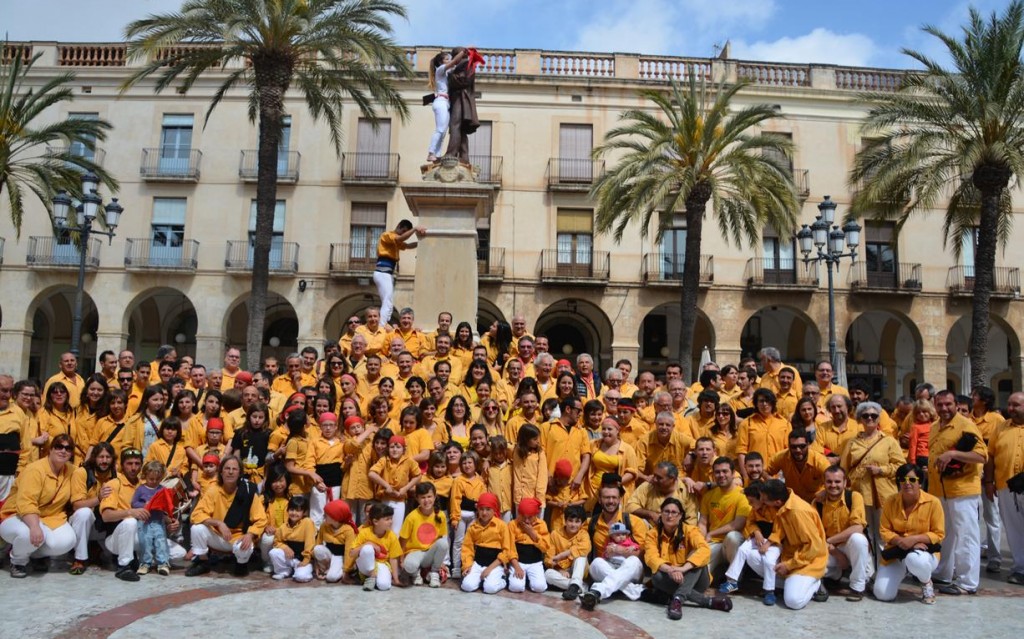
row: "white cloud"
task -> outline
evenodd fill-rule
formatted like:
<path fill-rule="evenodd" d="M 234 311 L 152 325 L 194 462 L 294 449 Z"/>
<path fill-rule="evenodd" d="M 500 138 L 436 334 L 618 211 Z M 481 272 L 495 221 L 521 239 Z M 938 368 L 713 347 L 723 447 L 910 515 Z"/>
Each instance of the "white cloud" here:
<path fill-rule="evenodd" d="M 828 29 L 819 27 L 807 34 L 795 37 L 785 37 L 772 41 L 758 41 L 749 44 L 741 40 L 733 41 L 731 57 L 736 59 L 780 62 L 833 64 L 855 66 L 870 66 L 879 50 L 871 38 L 860 33 L 838 34 Z"/>

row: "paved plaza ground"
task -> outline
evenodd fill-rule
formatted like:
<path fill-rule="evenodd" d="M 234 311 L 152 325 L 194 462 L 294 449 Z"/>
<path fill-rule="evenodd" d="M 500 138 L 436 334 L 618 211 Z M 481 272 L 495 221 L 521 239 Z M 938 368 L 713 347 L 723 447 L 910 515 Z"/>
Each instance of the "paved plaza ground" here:
<path fill-rule="evenodd" d="M 561 600 L 557 593 L 488 596 L 462 593 L 453 582 L 436 591 L 423 587 L 368 593 L 354 586 L 276 582 L 261 573 L 240 579 L 221 574 L 188 579 L 177 569 L 169 578 L 149 574 L 134 584 L 118 581 L 111 572 L 93 568 L 78 578 L 57 571 L 16 581 L 0 574 L 0 598 L 5 612 L 0 618 L 0 638 L 57 638 L 100 639 L 196 638 L 226 635 L 251 639 L 286 636 L 307 639 L 346 636 L 414 639 L 449 639 L 512 636 L 534 639 L 673 638 L 689 635 L 709 639 L 754 636 L 773 638 L 868 637 L 983 637 L 992 639 L 1019 637 L 1024 616 L 1024 588 L 985 578 L 978 596 L 942 597 L 931 607 L 916 601 L 919 588 L 906 584 L 897 602 L 885 604 L 869 599 L 850 604 L 839 595 L 795 613 L 780 606 L 768 609 L 754 596 L 737 595 L 732 613 L 686 608 L 681 622 L 668 621 L 661 606 L 615 599 L 589 613 Z"/>

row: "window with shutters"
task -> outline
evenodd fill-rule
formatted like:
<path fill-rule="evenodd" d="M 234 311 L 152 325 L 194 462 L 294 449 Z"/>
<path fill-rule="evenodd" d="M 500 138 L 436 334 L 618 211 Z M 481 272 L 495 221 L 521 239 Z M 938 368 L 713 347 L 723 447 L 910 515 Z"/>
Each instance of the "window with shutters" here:
<path fill-rule="evenodd" d="M 377 245 L 379 238 L 386 228 L 387 207 L 386 203 L 367 203 L 353 202 L 350 229 L 351 239 L 349 257 L 351 266 L 366 266 L 371 268 L 375 265 Z"/>
<path fill-rule="evenodd" d="M 153 211 L 151 225 L 150 264 L 154 266 L 162 265 L 173 266 L 181 263 L 185 232 L 187 198 L 165 198 L 159 197 L 153 199 Z"/>
<path fill-rule="evenodd" d="M 685 259 L 687 232 L 683 216 L 677 214 L 673 222 L 673 226 L 664 232 L 661 242 L 661 250 L 660 271 L 662 280 L 682 280 Z"/>
<path fill-rule="evenodd" d="M 868 287 L 890 287 L 895 288 L 897 283 L 897 256 L 895 242 L 895 225 L 891 222 L 883 222 L 866 220 L 864 234 L 864 260 Z"/>
<path fill-rule="evenodd" d="M 589 277 L 592 271 L 593 243 L 593 211 L 588 209 L 560 209 L 557 213 L 557 233 L 556 237 L 557 253 L 557 269 L 560 276 Z"/>
<path fill-rule="evenodd" d="M 190 114 L 177 115 L 173 114 L 165 114 L 163 118 L 159 156 L 159 170 L 161 174 L 176 175 L 185 175 L 189 173 L 192 147 L 192 138 L 194 123 L 194 116 Z"/>
<path fill-rule="evenodd" d="M 390 158 L 391 121 L 387 119 L 377 119 L 375 128 L 373 121 L 367 118 L 360 118 L 358 123 L 357 138 L 357 152 L 355 170 L 356 177 L 363 178 L 377 178 L 384 179 L 389 178 Z"/>
<path fill-rule="evenodd" d="M 563 183 L 589 183 L 593 181 L 593 162 L 591 158 L 591 153 L 593 146 L 593 127 L 588 124 L 561 124 L 559 134 L 559 181 Z"/>
<path fill-rule="evenodd" d="M 794 238 L 781 237 L 773 227 L 767 226 L 763 229 L 762 242 L 762 264 L 764 283 L 769 284 L 794 284 L 796 280 L 796 266 Z"/>
<path fill-rule="evenodd" d="M 69 154 L 92 161 L 96 161 L 95 136 L 88 136 L 93 147 L 91 149 L 82 141 L 75 141 L 69 146 Z M 99 119 L 99 113 L 69 113 L 68 119 L 89 120 L 94 121 Z"/>

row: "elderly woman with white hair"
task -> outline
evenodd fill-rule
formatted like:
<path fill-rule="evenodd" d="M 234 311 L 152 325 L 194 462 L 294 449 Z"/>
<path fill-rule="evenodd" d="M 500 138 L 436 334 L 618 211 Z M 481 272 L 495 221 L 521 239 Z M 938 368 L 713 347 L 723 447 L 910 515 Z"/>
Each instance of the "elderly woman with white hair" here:
<path fill-rule="evenodd" d="M 877 402 L 860 402 L 856 409 L 855 417 L 862 429 L 858 435 L 846 443 L 840 456 L 840 465 L 846 472 L 851 489 L 860 493 L 864 500 L 867 522 L 866 532 L 876 554 L 876 564 L 883 544 L 880 535 L 880 519 L 883 505 L 888 498 L 897 493 L 895 479 L 896 471 L 905 461 L 899 442 L 879 429 L 882 408 Z"/>

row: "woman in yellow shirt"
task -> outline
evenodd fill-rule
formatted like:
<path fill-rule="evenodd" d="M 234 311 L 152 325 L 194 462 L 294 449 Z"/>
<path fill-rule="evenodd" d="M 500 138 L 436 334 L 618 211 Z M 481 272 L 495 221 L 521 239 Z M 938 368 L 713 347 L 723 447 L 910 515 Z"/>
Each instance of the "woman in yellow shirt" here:
<path fill-rule="evenodd" d="M 97 424 L 106 414 L 110 394 L 105 380 L 101 376 L 93 375 L 88 378 L 82 391 L 78 405 L 75 411 L 75 423 L 77 434 L 85 440 L 76 443 L 79 450 L 87 453 L 92 444 L 101 439 L 97 436 L 99 430 Z M 68 390 L 73 393 L 73 388 Z M 115 447 L 120 455 L 120 450 Z M 127 395 L 124 399 L 127 403 Z"/>
<path fill-rule="evenodd" d="M 476 388 L 479 383 L 485 381 L 488 383 L 489 387 L 493 385 L 493 381 L 487 363 L 481 360 L 475 360 L 471 362 L 463 380 L 460 380 L 461 384 L 459 390 L 460 394 L 467 399 L 470 404 L 474 404 L 478 402 Z"/>
<path fill-rule="evenodd" d="M 74 412 L 70 405 L 70 396 L 67 386 L 62 382 L 58 381 L 50 385 L 46 392 L 42 408 L 38 413 L 40 434 L 45 433 L 49 434 L 49 439 L 40 452 L 41 457 L 48 457 L 50 444 L 57 435 L 68 434 L 76 441 L 76 452 L 80 454 L 80 459 L 85 459 L 85 454 L 93 443 L 91 433 L 80 433 L 74 423 Z"/>
<path fill-rule="evenodd" d="M 591 501 L 596 502 L 596 497 L 601 486 L 602 476 L 606 473 L 614 473 L 622 476 L 621 484 L 625 491 L 623 499 L 627 499 L 631 493 L 636 475 L 637 465 L 637 458 L 634 449 L 619 438 L 619 423 L 613 418 L 608 417 L 603 419 L 600 426 L 601 438 L 592 442 L 590 447 L 591 461 L 588 472 L 590 476 L 590 487 L 588 504 L 592 506 Z"/>
<path fill-rule="evenodd" d="M 110 392 L 107 408 L 107 414 L 95 423 L 96 442 L 108 442 L 115 450 L 115 459 L 119 459 L 121 451 L 128 448 L 140 448 L 142 441 L 142 432 L 129 428 L 126 412 L 128 399 L 126 394 L 118 388 Z M 81 424 L 80 420 L 82 415 L 80 405 L 78 414 L 76 418 L 76 423 Z"/>
<path fill-rule="evenodd" d="M 720 404 L 716 411 L 714 422 L 706 435 L 712 438 L 718 456 L 726 456 L 736 461 L 736 446 L 737 424 L 735 410 L 728 404 Z"/>
<path fill-rule="evenodd" d="M 402 410 L 399 420 L 401 427 L 401 433 L 406 442 L 408 456 L 419 465 L 421 473 L 426 472 L 427 468 L 427 461 L 430 455 L 434 450 L 434 443 L 430 432 L 422 427 L 422 419 L 419 409 L 413 406 L 409 406 Z"/>
<path fill-rule="evenodd" d="M 728 612 L 732 607 L 732 601 L 726 596 L 709 597 L 703 594 L 710 584 L 710 575 L 707 568 L 711 555 L 710 547 L 698 528 L 683 522 L 684 508 L 678 499 L 669 496 L 661 505 L 660 517 L 656 525 L 648 531 L 644 545 L 644 561 L 653 574 L 652 583 L 656 594 L 669 597 L 667 613 L 670 620 L 681 620 L 683 603 L 688 601 L 702 608 L 712 608 Z"/>
<path fill-rule="evenodd" d="M 922 471 L 908 462 L 897 469 L 895 476 L 899 491 L 886 500 L 882 509 L 880 531 L 885 547 L 881 554 L 882 560 L 878 568 L 873 590 L 875 597 L 881 601 L 891 601 L 895 599 L 903 579 L 908 571 L 922 583 L 921 601 L 926 604 L 935 604 L 935 594 L 931 575 L 938 565 L 940 545 L 945 536 L 945 525 L 943 509 L 940 500 L 921 489 Z"/>
<path fill-rule="evenodd" d="M 470 417 L 469 405 L 466 399 L 460 395 L 455 395 L 448 403 L 445 413 L 445 428 L 447 437 L 446 441 L 456 441 L 462 446 L 464 450 L 468 450 L 469 446 L 469 430 L 471 426 Z"/>

